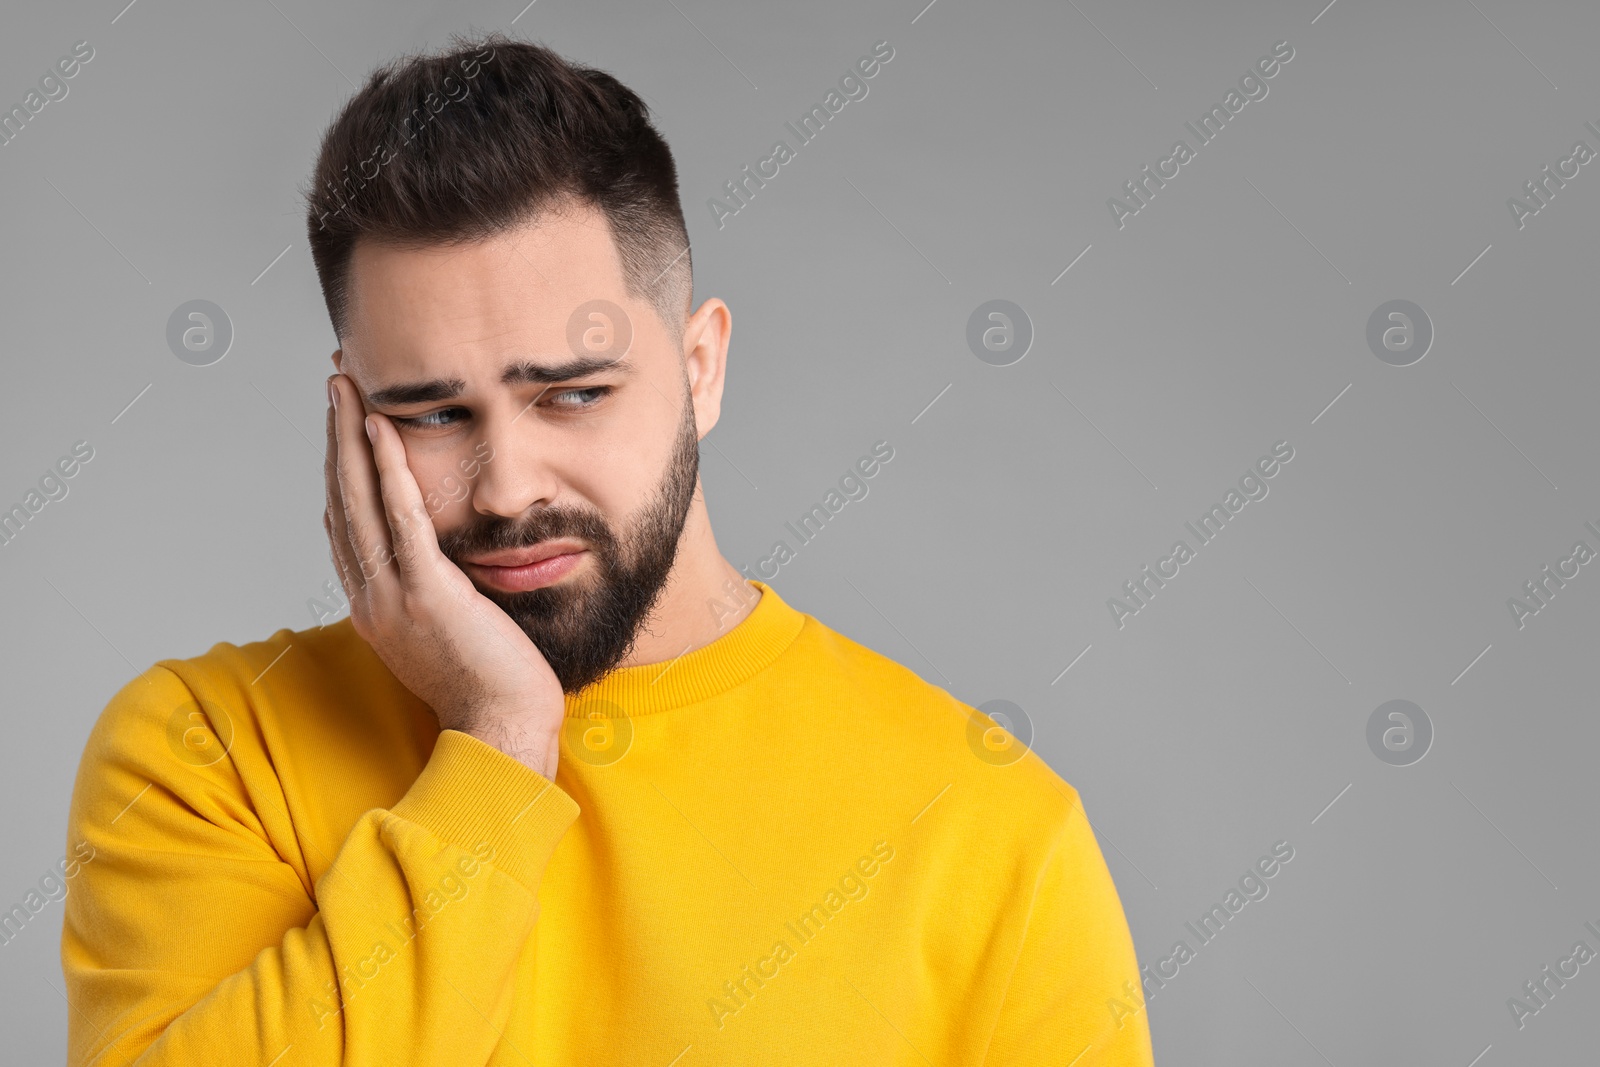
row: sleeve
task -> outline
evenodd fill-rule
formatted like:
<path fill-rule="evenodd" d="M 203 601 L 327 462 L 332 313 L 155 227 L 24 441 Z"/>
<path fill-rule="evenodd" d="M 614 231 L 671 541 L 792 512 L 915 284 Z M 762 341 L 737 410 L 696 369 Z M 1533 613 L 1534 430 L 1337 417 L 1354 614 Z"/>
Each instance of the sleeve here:
<path fill-rule="evenodd" d="M 76 778 L 68 820 L 68 854 L 79 858 L 64 905 L 61 957 L 69 1007 L 68 1060 L 87 1067 L 256 1065 L 483 1064 L 498 1042 L 513 1008 L 515 968 L 536 923 L 538 886 L 554 848 L 580 812 L 575 801 L 551 781 L 472 735 L 443 730 L 425 767 L 394 807 L 362 813 L 315 886 L 272 845 L 267 826 L 293 833 L 267 756 L 233 739 L 235 752 L 203 767 L 186 758 L 180 712 L 197 707 L 192 691 L 174 671 L 158 665 L 116 693 L 90 734 Z M 251 758 L 261 762 L 260 775 L 248 773 Z"/>
<path fill-rule="evenodd" d="M 1071 802 L 1049 857 L 1041 870 L 1021 947 L 984 1064 L 988 1067 L 1039 1067 L 1069 1063 L 1076 1067 L 1153 1067 L 1153 1052 L 1135 948 L 1117 892 L 1076 790 L 1058 780 L 1057 787 Z"/>

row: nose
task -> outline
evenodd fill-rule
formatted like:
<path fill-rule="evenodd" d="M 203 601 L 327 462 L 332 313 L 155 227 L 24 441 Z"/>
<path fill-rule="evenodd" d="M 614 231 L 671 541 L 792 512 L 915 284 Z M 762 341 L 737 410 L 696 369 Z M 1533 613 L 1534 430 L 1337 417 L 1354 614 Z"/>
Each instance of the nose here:
<path fill-rule="evenodd" d="M 531 509 L 551 505 L 559 490 L 560 482 L 553 462 L 556 444 L 547 427 L 541 426 L 537 417 L 531 410 L 520 412 L 515 409 L 494 420 L 486 420 L 478 455 L 488 455 L 478 461 L 478 475 L 473 485 L 471 500 L 474 510 L 480 514 L 517 518 Z"/>

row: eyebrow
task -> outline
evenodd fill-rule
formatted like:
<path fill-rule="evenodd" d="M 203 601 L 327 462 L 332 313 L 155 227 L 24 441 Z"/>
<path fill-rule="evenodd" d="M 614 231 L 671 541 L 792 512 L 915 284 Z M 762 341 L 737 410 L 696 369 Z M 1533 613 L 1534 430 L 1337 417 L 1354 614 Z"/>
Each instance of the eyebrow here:
<path fill-rule="evenodd" d="M 635 370 L 635 364 L 625 356 L 613 358 L 580 357 L 564 363 L 548 366 L 527 361 L 521 361 L 507 365 L 499 380 L 503 385 L 534 384 L 550 385 L 586 377 L 603 371 L 614 370 L 628 375 Z M 455 398 L 466 389 L 464 380 L 439 378 L 386 386 L 364 394 L 368 404 L 376 407 L 395 406 L 432 402 Z"/>

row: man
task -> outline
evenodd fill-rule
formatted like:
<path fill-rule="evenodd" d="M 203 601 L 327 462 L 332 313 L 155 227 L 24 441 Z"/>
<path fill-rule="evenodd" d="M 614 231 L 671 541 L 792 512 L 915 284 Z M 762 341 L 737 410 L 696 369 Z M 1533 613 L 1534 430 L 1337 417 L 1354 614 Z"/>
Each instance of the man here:
<path fill-rule="evenodd" d="M 1075 790 L 985 716 L 745 579 L 717 550 L 698 482 L 697 444 L 718 420 L 732 316 L 714 297 L 691 310 L 691 267 L 673 160 L 638 97 L 607 74 L 571 65 L 544 49 L 495 35 L 377 71 L 326 133 L 308 199 L 311 248 L 339 345 L 329 386 L 326 528 L 350 610 L 348 620 L 157 664 L 117 692 L 93 729 L 78 773 L 67 832 L 95 849 L 65 904 L 62 956 L 70 1003 L 70 1061 L 75 1064 L 599 1064 L 1150 1065 L 1140 974 L 1119 899 Z"/>

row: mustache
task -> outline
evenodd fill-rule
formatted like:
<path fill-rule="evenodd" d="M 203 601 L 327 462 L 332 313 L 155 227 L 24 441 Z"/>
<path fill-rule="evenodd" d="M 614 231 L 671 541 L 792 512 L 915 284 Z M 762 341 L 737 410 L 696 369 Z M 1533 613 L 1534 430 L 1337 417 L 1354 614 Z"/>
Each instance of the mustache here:
<path fill-rule="evenodd" d="M 440 551 L 453 561 L 466 554 L 521 548 L 564 537 L 585 541 L 603 550 L 615 545 L 615 538 L 606 522 L 595 513 L 564 509 L 549 508 L 519 518 L 491 517 L 460 527 L 438 537 Z"/>

